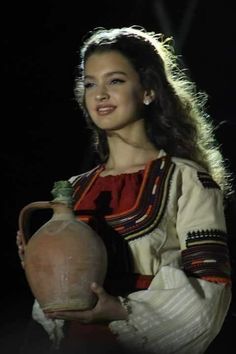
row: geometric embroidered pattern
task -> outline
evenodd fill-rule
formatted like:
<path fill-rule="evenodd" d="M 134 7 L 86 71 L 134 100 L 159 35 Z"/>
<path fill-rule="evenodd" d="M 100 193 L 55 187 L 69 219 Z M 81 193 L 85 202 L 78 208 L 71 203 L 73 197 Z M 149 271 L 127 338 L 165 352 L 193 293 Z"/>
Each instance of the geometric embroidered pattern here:
<path fill-rule="evenodd" d="M 221 230 L 216 230 L 205 230 L 189 232 L 187 238 L 186 245 L 186 249 L 182 251 L 182 258 L 184 269 L 187 275 L 218 283 L 231 284 L 231 272 L 229 252 L 227 244 L 226 233 Z"/>
<path fill-rule="evenodd" d="M 169 188 L 172 175 L 175 168 L 175 164 L 171 160 L 170 156 L 164 156 L 161 158 L 150 161 L 145 170 L 143 180 L 141 184 L 140 191 L 137 197 L 137 200 L 133 208 L 120 214 L 106 215 L 105 218 L 106 222 L 119 234 L 127 241 L 133 240 L 144 236 L 158 226 L 164 213 L 167 203 L 169 195 Z M 104 167 L 99 166 L 89 172 L 81 175 L 73 182 L 74 194 L 74 210 L 79 216 L 80 208 L 80 201 L 85 196 L 87 191 L 91 186 Z M 89 222 L 89 216 L 81 215 L 80 219 L 85 222 Z"/>
<path fill-rule="evenodd" d="M 203 186 L 203 187 L 208 188 L 213 188 L 220 189 L 219 185 L 215 182 L 209 174 L 205 172 L 202 172 L 198 171 L 197 174 L 199 179 Z"/>
<path fill-rule="evenodd" d="M 209 229 L 205 230 L 200 230 L 196 231 L 188 232 L 186 242 L 186 247 L 196 244 L 200 245 L 199 244 L 211 242 L 217 243 L 225 245 L 227 242 L 227 235 L 224 231 L 215 229 L 207 230 Z"/>

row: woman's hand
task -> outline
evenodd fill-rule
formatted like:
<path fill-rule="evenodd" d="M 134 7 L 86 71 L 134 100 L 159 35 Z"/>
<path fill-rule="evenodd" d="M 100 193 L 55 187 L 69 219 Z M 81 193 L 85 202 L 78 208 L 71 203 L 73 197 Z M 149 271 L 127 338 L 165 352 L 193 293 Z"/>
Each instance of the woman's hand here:
<path fill-rule="evenodd" d="M 124 307 L 121 304 L 118 298 L 110 295 L 105 291 L 103 287 L 95 283 L 92 283 L 91 288 L 93 292 L 97 295 L 98 299 L 96 306 L 92 310 L 78 311 L 65 311 L 45 313 L 47 317 L 52 319 L 77 320 L 80 322 L 85 324 L 103 322 L 109 322 L 115 320 L 123 320 L 127 319 L 128 314 Z"/>
<path fill-rule="evenodd" d="M 16 242 L 18 249 L 18 253 L 21 263 L 21 264 L 24 269 L 24 249 L 22 241 L 22 237 L 20 232 L 18 229 L 16 237 Z"/>

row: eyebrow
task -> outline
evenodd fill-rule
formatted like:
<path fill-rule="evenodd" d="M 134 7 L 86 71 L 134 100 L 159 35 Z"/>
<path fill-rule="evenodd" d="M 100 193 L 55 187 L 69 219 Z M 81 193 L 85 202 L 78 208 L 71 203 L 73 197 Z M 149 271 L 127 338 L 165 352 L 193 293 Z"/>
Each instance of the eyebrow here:
<path fill-rule="evenodd" d="M 125 72 L 121 71 L 111 71 L 113 72 L 109 72 L 105 74 L 105 77 L 108 77 L 119 74 L 122 75 L 127 76 L 127 74 Z M 91 75 L 86 75 L 85 74 L 84 79 L 92 79 L 95 77 Z"/>

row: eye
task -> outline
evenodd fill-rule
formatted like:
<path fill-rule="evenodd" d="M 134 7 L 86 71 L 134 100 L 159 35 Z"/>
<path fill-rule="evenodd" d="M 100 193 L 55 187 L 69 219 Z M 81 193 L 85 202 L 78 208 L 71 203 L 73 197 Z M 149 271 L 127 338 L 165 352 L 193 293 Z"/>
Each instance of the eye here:
<path fill-rule="evenodd" d="M 85 82 L 84 84 L 84 88 L 87 89 L 88 89 L 94 86 L 95 84 L 92 82 Z"/>
<path fill-rule="evenodd" d="M 113 79 L 112 79 L 110 83 L 113 85 L 118 84 L 124 83 L 126 81 L 124 80 L 119 78 L 115 78 Z"/>

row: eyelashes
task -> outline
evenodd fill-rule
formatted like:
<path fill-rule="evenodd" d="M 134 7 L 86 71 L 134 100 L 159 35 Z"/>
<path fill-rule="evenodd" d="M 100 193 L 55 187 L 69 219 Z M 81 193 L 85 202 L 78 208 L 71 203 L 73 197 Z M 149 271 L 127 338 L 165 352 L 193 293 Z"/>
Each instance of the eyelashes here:
<path fill-rule="evenodd" d="M 125 80 L 119 78 L 115 78 L 111 80 L 105 85 L 109 84 L 107 85 L 116 85 L 116 84 L 118 85 L 126 82 L 125 81 Z M 96 83 L 94 82 L 88 82 L 84 83 L 84 88 L 87 89 L 91 88 L 96 86 Z"/>

